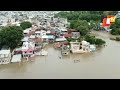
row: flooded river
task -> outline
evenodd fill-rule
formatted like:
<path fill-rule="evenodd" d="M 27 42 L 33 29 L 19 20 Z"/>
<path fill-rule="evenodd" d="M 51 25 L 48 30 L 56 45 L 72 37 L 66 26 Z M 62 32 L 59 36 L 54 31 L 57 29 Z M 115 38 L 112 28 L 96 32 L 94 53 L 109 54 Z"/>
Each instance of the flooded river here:
<path fill-rule="evenodd" d="M 3 79 L 17 79 L 15 78 L 22 79 L 30 79 L 28 78 L 35 79 L 58 79 L 56 78 L 61 79 L 84 79 L 99 78 L 97 79 L 106 78 L 104 79 L 111 78 L 120 78 L 120 42 L 113 41 L 109 39 L 111 36 L 105 32 L 94 32 L 96 31 L 92 32 L 97 36 L 105 40 L 107 45 L 108 46 L 99 49 L 98 48 L 96 52 L 94 52 L 87 54 L 71 54 L 71 55 L 60 58 L 58 57 L 61 57 L 61 54 L 59 50 L 55 50 L 52 45 L 47 46 L 48 54 L 48 56 L 39 56 L 35 57 L 33 61 L 25 62 L 21 63 L 20 65 L 15 63 L 6 65 L 0 65 L 0 78 Z M 78 61 L 75 61 L 76 60 Z"/>

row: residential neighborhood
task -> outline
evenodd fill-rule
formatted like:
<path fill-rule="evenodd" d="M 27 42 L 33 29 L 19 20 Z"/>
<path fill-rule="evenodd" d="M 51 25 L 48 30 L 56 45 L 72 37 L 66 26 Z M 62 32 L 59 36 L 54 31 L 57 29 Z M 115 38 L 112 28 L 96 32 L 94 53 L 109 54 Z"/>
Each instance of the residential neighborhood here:
<path fill-rule="evenodd" d="M 12 59 L 16 56 L 16 58 L 18 54 L 19 56 L 19 57 L 22 61 L 21 57 L 27 59 L 25 60 L 29 60 L 29 58 L 34 57 L 39 55 L 48 55 L 47 51 L 45 49 L 45 45 L 53 44 L 53 48 L 61 50 L 60 52 L 63 52 L 60 54 L 65 55 L 69 55 L 70 51 L 72 53 L 83 53 L 92 51 L 90 47 L 90 44 L 85 41 L 82 41 L 82 47 L 80 43 L 81 42 L 77 42 L 77 40 L 74 42 L 70 42 L 70 43 L 66 40 L 69 38 L 76 39 L 80 37 L 80 32 L 74 29 L 69 29 L 70 24 L 67 20 L 67 18 L 57 18 L 51 17 L 47 18 L 45 17 L 40 20 L 42 21 L 38 21 L 37 19 L 30 19 L 28 20 L 31 24 L 32 22 L 32 27 L 27 28 L 24 30 L 23 31 L 23 36 L 24 36 L 22 40 L 21 39 L 22 44 L 21 47 L 17 48 L 15 48 L 11 53 L 9 49 L 8 51 L 9 53 L 7 54 L 13 55 L 9 57 L 8 63 L 13 62 L 16 62 Z M 11 26 L 11 25 L 20 26 L 20 20 L 17 22 L 13 21 L 12 23 L 11 19 L 8 19 L 7 23 Z M 2 63 L 2 62 L 6 62 L 2 59 L 1 58 L 1 64 L 8 64 L 6 63 Z M 78 43 L 78 45 L 79 46 L 74 46 L 74 43 Z M 1 50 L 1 55 L 3 51 L 3 55 L 5 54 L 4 51 Z M 95 46 L 93 44 L 93 46 L 95 50 Z M 2 57 L 5 58 L 7 57 Z M 27 21 L 27 19 L 25 20 Z M 46 51 L 46 54 L 45 53 Z"/>
<path fill-rule="evenodd" d="M 32 75 L 37 77 L 35 78 L 43 78 L 44 76 L 50 78 L 62 78 L 62 76 L 61 76 L 55 73 L 63 73 L 63 77 L 63 78 L 67 78 L 65 75 L 65 72 L 73 72 L 76 73 L 76 75 L 74 73 L 73 78 L 74 77 L 78 74 L 78 77 L 82 78 L 85 76 L 80 74 L 85 72 L 85 73 L 90 70 L 91 70 L 93 74 L 95 69 L 96 68 L 101 70 L 101 66 L 106 67 L 102 64 L 109 62 L 106 60 L 109 59 L 110 60 L 109 64 L 111 64 L 115 61 L 113 59 L 120 56 L 117 53 L 119 53 L 120 47 L 120 43 L 117 41 L 120 41 L 120 30 L 119 23 L 120 21 L 119 16 L 119 12 L 115 12 L 109 11 L 110 12 L 100 11 L 85 11 L 87 12 L 81 11 L 69 11 L 71 12 L 63 11 L 27 11 L 8 11 L 10 12 L 4 11 L 0 11 L 0 67 L 0 74 L 3 67 L 3 69 L 9 67 L 8 70 L 9 72 L 9 68 L 12 68 L 10 72 L 14 72 L 13 67 L 22 67 L 21 71 L 18 69 L 16 69 L 16 72 L 26 73 L 25 74 L 25 78 L 27 78 L 29 72 L 34 74 L 30 75 L 32 79 Z M 114 17 L 115 16 L 116 21 L 114 22 L 110 22 L 110 17 Z M 113 54 L 111 54 L 116 52 L 116 56 Z M 22 76 L 17 76 L 23 78 L 24 76 L 20 75 Z M 92 77 L 91 73 L 89 77 Z M 108 17 L 109 19 L 109 25 L 108 22 Z M 69 75 L 66 73 L 66 74 L 68 77 Z M 35 74 L 38 73 L 38 76 Z M 96 78 L 99 75 L 97 74 Z M 51 76 L 47 75 L 50 74 Z M 70 76 L 71 79 L 72 77 L 72 76 Z M 86 74 L 85 77 L 87 77 Z M 6 71 L 7 73 L 7 68 Z"/>

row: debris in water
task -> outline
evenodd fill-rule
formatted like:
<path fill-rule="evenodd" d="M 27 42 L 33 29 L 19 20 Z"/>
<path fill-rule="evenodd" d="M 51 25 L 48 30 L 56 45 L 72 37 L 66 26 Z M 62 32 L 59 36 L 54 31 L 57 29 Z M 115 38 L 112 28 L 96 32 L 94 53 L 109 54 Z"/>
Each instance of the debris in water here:
<path fill-rule="evenodd" d="M 80 62 L 80 58 L 79 60 L 74 60 L 74 63 Z"/>
<path fill-rule="evenodd" d="M 61 57 L 59 55 L 58 57 L 61 59 Z"/>

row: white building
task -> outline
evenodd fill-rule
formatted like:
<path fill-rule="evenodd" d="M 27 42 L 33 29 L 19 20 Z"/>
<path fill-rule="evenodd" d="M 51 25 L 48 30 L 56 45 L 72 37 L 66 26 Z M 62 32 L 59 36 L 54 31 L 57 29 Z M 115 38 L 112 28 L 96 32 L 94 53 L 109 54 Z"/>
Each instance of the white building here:
<path fill-rule="evenodd" d="M 35 34 L 36 37 L 40 37 L 45 36 L 47 32 L 43 30 L 39 31 L 36 31 Z"/>
<path fill-rule="evenodd" d="M 11 58 L 11 54 L 10 50 L 0 50 L 0 64 L 6 64 L 10 63 Z"/>
<path fill-rule="evenodd" d="M 18 55 L 13 55 L 11 62 L 21 62 L 22 56 L 21 58 L 21 54 L 16 54 Z"/>
<path fill-rule="evenodd" d="M 23 58 L 30 57 L 32 57 L 33 56 L 35 52 L 34 53 L 35 47 L 35 43 L 33 42 L 23 42 L 22 51 Z"/>
<path fill-rule="evenodd" d="M 71 46 L 70 51 L 71 49 L 72 53 L 85 53 L 93 51 L 95 51 L 96 47 L 94 45 L 90 45 L 90 43 L 86 41 L 81 41 L 83 42 L 70 42 L 71 45 L 69 46 Z"/>
<path fill-rule="evenodd" d="M 54 41 L 59 42 L 67 41 L 67 39 L 63 36 L 59 38 L 55 38 L 57 39 Z"/>

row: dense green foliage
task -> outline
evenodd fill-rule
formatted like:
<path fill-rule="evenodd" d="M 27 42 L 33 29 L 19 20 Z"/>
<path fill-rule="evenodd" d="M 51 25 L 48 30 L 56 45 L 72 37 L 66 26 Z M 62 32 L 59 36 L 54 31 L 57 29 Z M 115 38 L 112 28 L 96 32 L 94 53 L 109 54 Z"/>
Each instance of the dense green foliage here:
<path fill-rule="evenodd" d="M 24 30 L 28 28 L 32 27 L 32 23 L 31 23 L 27 21 L 26 22 L 22 22 L 20 25 L 23 29 Z"/>
<path fill-rule="evenodd" d="M 4 46 L 8 46 L 11 50 L 15 48 L 15 46 L 16 48 L 19 42 L 20 42 L 23 37 L 23 29 L 21 27 L 17 26 L 8 26 L 10 27 L 6 27 L 2 29 L 1 28 L 0 35 L 0 43 L 1 47 Z"/>
<path fill-rule="evenodd" d="M 111 30 L 111 34 L 114 35 L 119 35 L 120 34 L 120 30 L 119 32 L 118 28 L 114 28 Z"/>
<path fill-rule="evenodd" d="M 73 42 L 77 40 L 78 41 L 80 39 L 77 39 L 67 38 L 67 41 L 70 42 L 68 43 Z"/>
<path fill-rule="evenodd" d="M 85 38 L 85 40 L 91 44 L 95 44 L 95 36 L 86 35 Z"/>
<path fill-rule="evenodd" d="M 86 35 L 90 30 L 91 28 L 89 24 L 88 26 L 88 22 L 85 20 L 75 20 L 77 21 L 72 21 L 70 25 L 70 28 L 78 30 L 82 36 Z"/>
<path fill-rule="evenodd" d="M 77 40 L 78 42 L 82 42 L 80 41 L 85 40 L 91 44 L 94 44 L 100 46 L 105 44 L 106 42 L 104 40 L 97 38 L 94 36 L 90 35 L 86 35 L 86 36 L 83 37 L 83 36 L 77 39 L 76 40 L 71 38 L 67 38 L 68 43 L 69 42 L 73 42 Z M 119 39 L 120 39 L 120 38 L 119 37 Z"/>
<path fill-rule="evenodd" d="M 95 44 L 99 46 L 105 44 L 106 42 L 104 40 L 97 38 L 95 40 Z"/>
<path fill-rule="evenodd" d="M 86 35 L 85 38 L 85 40 L 91 44 L 94 44 L 99 46 L 104 44 L 107 43 L 103 40 L 95 37 L 96 36 Z"/>
<path fill-rule="evenodd" d="M 120 37 L 116 37 L 116 41 L 120 41 Z"/>
<path fill-rule="evenodd" d="M 72 11 L 68 12 L 60 12 L 54 16 L 57 17 L 63 17 L 68 19 L 69 20 L 79 20 L 77 19 L 82 20 L 87 20 L 87 22 L 90 22 L 91 20 L 98 21 L 102 21 L 103 19 L 104 18 L 108 16 L 106 15 L 114 15 L 118 12 L 116 11 Z"/>
<path fill-rule="evenodd" d="M 103 29 L 99 27 L 100 22 L 103 22 L 103 18 L 105 18 L 109 15 L 116 15 L 117 13 L 117 11 L 72 11 L 68 12 L 64 11 L 62 12 L 60 12 L 54 16 L 57 17 L 61 17 L 69 19 L 67 20 L 70 21 L 71 25 L 70 24 L 71 28 L 76 28 L 76 24 L 75 26 L 73 25 L 77 22 L 75 21 L 82 20 L 87 20 L 85 21 L 90 22 L 91 26 L 90 24 L 91 27 L 89 28 L 92 28 L 96 30 L 100 30 Z"/>
<path fill-rule="evenodd" d="M 75 29 L 79 31 L 81 36 L 80 37 L 78 40 L 79 41 L 83 40 L 83 36 L 84 37 L 86 41 L 90 42 L 91 44 L 95 44 L 99 46 L 100 45 L 106 44 L 105 43 L 105 41 L 101 39 L 97 38 L 94 37 L 96 36 L 92 36 L 88 35 L 92 28 L 94 28 L 101 29 L 98 27 L 100 23 L 101 22 L 104 20 L 102 19 L 107 17 L 107 15 L 114 15 L 118 12 L 116 11 L 71 11 L 69 12 L 61 12 L 55 15 L 55 17 L 60 17 L 69 19 L 67 20 L 70 21 L 70 28 Z M 68 39 L 69 42 L 73 40 L 72 39 Z"/>
<path fill-rule="evenodd" d="M 120 41 L 120 37 L 115 37 L 117 38 L 110 38 L 110 40 Z"/>
<path fill-rule="evenodd" d="M 116 19 L 115 22 L 116 23 L 111 24 L 110 28 L 112 29 L 111 32 L 112 35 L 120 35 L 120 19 Z"/>

